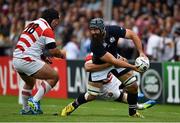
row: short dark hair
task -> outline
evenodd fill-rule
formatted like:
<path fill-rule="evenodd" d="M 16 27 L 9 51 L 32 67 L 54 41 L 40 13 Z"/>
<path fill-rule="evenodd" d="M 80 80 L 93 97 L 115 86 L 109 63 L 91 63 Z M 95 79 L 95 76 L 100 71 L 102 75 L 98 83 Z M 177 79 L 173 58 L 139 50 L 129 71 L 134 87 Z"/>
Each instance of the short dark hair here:
<path fill-rule="evenodd" d="M 42 18 L 46 20 L 48 23 L 50 25 L 54 18 L 55 19 L 59 19 L 59 14 L 57 10 L 50 8 L 52 9 L 47 9 L 42 12 Z"/>

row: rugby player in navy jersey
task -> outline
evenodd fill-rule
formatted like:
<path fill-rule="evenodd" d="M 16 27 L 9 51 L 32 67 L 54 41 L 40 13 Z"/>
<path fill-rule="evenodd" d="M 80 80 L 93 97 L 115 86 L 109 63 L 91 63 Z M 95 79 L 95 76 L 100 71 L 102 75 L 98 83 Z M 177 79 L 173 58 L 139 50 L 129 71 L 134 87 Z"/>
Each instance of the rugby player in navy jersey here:
<path fill-rule="evenodd" d="M 89 26 L 91 37 L 91 44 L 90 48 L 93 53 L 93 59 L 92 57 L 93 64 L 101 65 L 102 64 L 104 69 L 100 69 L 93 72 L 90 72 L 89 76 L 89 80 L 88 84 L 87 91 L 85 94 L 81 94 L 76 100 L 68 105 L 62 110 L 61 115 L 62 116 L 66 116 L 73 112 L 73 111 L 81 105 L 90 101 L 94 100 L 99 95 L 104 82 L 108 77 L 109 72 L 113 70 L 112 74 L 116 74 L 115 76 L 122 82 L 121 87 L 126 89 L 128 94 L 127 101 L 129 105 L 129 116 L 143 118 L 143 115 L 142 115 L 136 111 L 137 109 L 137 94 L 138 86 L 136 82 L 137 80 L 135 76 L 133 74 L 133 70 L 137 71 L 138 72 L 142 72 L 134 65 L 130 64 L 122 59 L 118 59 L 117 47 L 117 43 L 119 38 L 127 38 L 132 39 L 141 57 L 146 57 L 144 53 L 143 52 L 141 41 L 137 35 L 133 31 L 117 26 L 105 26 L 104 24 L 104 20 L 100 18 L 96 18 L 91 20 Z"/>

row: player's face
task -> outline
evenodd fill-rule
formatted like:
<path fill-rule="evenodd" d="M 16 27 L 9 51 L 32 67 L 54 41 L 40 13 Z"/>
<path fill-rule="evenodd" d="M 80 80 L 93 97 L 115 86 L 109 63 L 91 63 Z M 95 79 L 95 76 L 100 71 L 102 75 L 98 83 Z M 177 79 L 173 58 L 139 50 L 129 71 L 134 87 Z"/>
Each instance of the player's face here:
<path fill-rule="evenodd" d="M 90 31 L 91 37 L 95 39 L 98 38 L 100 38 L 102 34 L 100 30 L 101 29 L 95 28 L 91 28 Z"/>
<path fill-rule="evenodd" d="M 60 19 L 55 19 L 51 22 L 51 26 L 53 30 L 59 25 L 60 21 Z"/>
<path fill-rule="evenodd" d="M 101 33 L 99 29 L 97 28 L 94 28 L 90 29 L 90 31 L 91 35 L 100 34 Z"/>

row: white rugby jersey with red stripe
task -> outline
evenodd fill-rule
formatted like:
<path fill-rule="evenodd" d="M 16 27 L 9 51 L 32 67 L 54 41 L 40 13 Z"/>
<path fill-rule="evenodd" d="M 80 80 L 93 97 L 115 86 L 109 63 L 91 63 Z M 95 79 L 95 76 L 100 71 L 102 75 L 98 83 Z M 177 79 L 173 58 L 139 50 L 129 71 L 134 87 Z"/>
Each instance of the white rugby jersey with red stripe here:
<path fill-rule="evenodd" d="M 13 57 L 18 58 L 32 58 L 30 59 L 36 58 L 40 59 L 41 54 L 43 54 L 43 50 L 46 44 L 53 42 L 55 42 L 55 37 L 54 33 L 52 29 L 47 22 L 47 21 L 42 18 L 40 18 L 36 20 L 29 23 L 25 28 L 20 36 L 20 37 L 17 44 L 15 49 L 13 53 Z"/>

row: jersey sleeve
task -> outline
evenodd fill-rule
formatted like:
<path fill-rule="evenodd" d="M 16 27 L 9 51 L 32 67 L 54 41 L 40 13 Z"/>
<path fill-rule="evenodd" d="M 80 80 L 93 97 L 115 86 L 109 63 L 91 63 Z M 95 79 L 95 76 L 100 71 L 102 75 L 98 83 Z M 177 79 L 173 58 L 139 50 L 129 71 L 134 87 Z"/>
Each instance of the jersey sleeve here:
<path fill-rule="evenodd" d="M 122 27 L 116 26 L 111 26 L 110 29 L 115 37 L 120 38 L 124 38 L 126 34 L 126 29 Z"/>
<path fill-rule="evenodd" d="M 53 29 L 48 28 L 46 29 L 45 29 L 42 35 L 43 36 L 45 40 L 45 44 L 48 44 L 54 42 L 55 44 L 55 36 L 53 31 L 51 30 Z"/>

